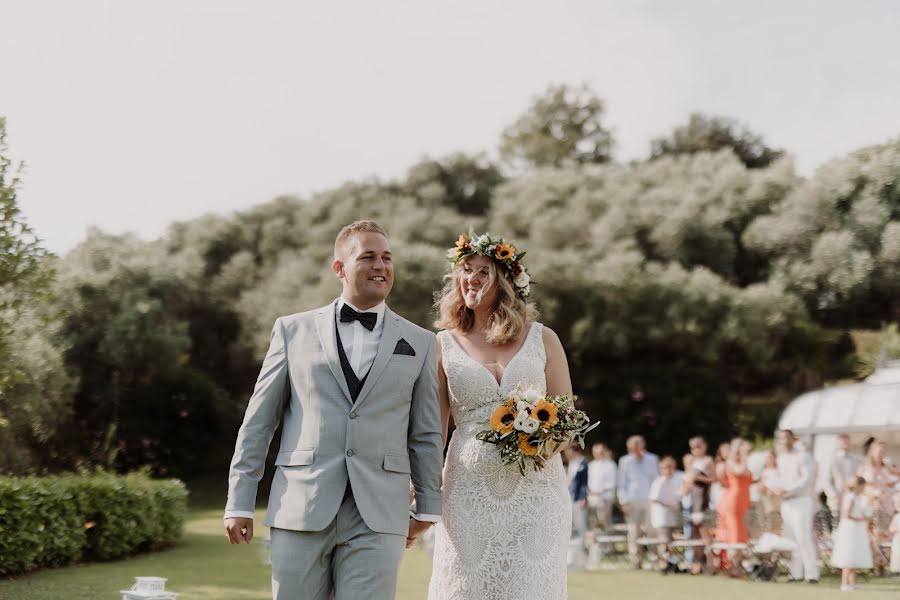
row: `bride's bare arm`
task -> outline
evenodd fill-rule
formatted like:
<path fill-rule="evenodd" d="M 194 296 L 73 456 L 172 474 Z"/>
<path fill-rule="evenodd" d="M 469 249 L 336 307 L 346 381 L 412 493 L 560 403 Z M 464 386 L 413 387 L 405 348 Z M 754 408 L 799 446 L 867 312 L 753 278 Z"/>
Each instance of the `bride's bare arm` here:
<path fill-rule="evenodd" d="M 543 340 L 546 356 L 545 376 L 547 387 L 547 394 L 555 396 L 560 395 L 573 395 L 572 384 L 567 359 L 564 349 L 556 333 L 546 325 L 543 329 Z M 559 453 L 571 444 L 571 438 L 567 441 L 559 444 L 554 450 L 554 454 Z"/>
<path fill-rule="evenodd" d="M 548 395 L 572 395 L 572 386 L 566 353 L 556 333 L 546 325 L 543 329 L 543 341 L 547 358 L 545 370 L 545 375 Z"/>

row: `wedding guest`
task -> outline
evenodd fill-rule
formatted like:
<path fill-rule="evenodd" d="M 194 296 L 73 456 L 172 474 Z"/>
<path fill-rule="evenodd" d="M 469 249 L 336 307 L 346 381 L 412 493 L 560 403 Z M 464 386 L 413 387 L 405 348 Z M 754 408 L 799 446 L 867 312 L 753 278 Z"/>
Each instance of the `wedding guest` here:
<path fill-rule="evenodd" d="M 818 583 L 819 571 L 817 560 L 817 550 L 813 534 L 813 490 L 815 470 L 812 457 L 798 446 L 796 438 L 791 430 L 778 430 L 777 437 L 779 452 L 777 461 L 781 487 L 774 492 L 781 497 L 782 504 L 781 511 L 784 536 L 794 542 L 798 547 L 792 554 L 790 573 L 790 579 L 794 581 L 804 579 L 811 583 Z"/>
<path fill-rule="evenodd" d="M 893 510 L 892 496 L 893 498 L 894 488 L 900 479 L 892 465 L 886 456 L 884 443 L 874 440 L 870 445 L 864 462 L 856 473 L 867 481 L 867 494 L 873 502 L 874 510 L 873 525 L 875 539 L 885 537 Z"/>
<path fill-rule="evenodd" d="M 588 481 L 588 466 L 580 446 L 576 444 L 568 447 L 563 451 L 568 462 L 567 470 L 568 486 L 572 503 L 573 516 L 572 520 L 574 539 L 580 540 L 581 546 L 576 562 L 583 563 L 584 546 L 587 530 L 587 503 Z"/>
<path fill-rule="evenodd" d="M 688 443 L 691 457 L 690 468 L 685 464 L 686 479 L 690 481 L 690 500 L 691 512 L 690 516 L 691 534 L 691 539 L 699 539 L 709 543 L 711 540 L 712 516 L 710 512 L 710 497 L 711 487 L 716 478 L 716 471 L 713 459 L 707 453 L 708 447 L 704 438 L 700 436 L 691 437 Z M 695 574 L 701 571 L 706 558 L 704 552 L 692 552 L 692 564 L 691 571 Z"/>
<path fill-rule="evenodd" d="M 628 453 L 620 458 L 618 468 L 618 499 L 626 520 L 628 531 L 627 535 L 630 559 L 633 568 L 641 568 L 644 549 L 637 544 L 637 539 L 648 534 L 649 527 L 649 489 L 658 474 L 658 457 L 651 452 L 646 451 L 646 446 L 643 436 L 635 435 L 627 439 L 626 446 Z"/>
<path fill-rule="evenodd" d="M 857 476 L 847 481 L 840 509 L 840 521 L 834 537 L 834 544 L 831 559 L 831 565 L 842 570 L 842 578 L 841 591 L 852 591 L 856 588 L 856 569 L 871 569 L 873 565 L 873 557 L 868 532 L 868 522 L 872 514 L 872 508 L 865 493 L 866 483 L 865 479 Z"/>
<path fill-rule="evenodd" d="M 721 521 L 718 511 L 718 506 L 722 495 L 724 491 L 725 479 L 725 466 L 727 459 L 730 454 L 730 443 L 724 442 L 717 447 L 716 453 L 714 459 L 714 480 L 710 488 L 710 509 L 711 519 L 710 519 L 708 535 L 710 541 L 715 538 L 716 528 Z M 712 559 L 711 554 L 706 559 Z M 692 572 L 696 571 L 695 567 Z"/>
<path fill-rule="evenodd" d="M 747 463 L 751 445 L 745 440 L 736 437 L 730 444 L 731 451 L 724 468 L 723 491 L 717 506 L 717 519 L 716 536 L 718 541 L 729 544 L 747 543 L 749 538 L 745 521 L 746 514 L 750 507 L 750 486 L 753 478 Z M 741 575 L 737 568 L 738 553 L 729 551 L 726 562 L 731 574 Z"/>
<path fill-rule="evenodd" d="M 718 446 L 714 460 L 714 481 L 710 488 L 710 508 L 714 513 L 723 490 L 725 471 L 725 464 L 731 451 L 730 443 L 724 442 Z"/>
<path fill-rule="evenodd" d="M 895 512 L 892 518 L 889 528 L 889 532 L 892 536 L 890 551 L 890 563 L 889 568 L 891 572 L 900 574 L 900 491 L 893 496 L 893 503 Z"/>
<path fill-rule="evenodd" d="M 781 522 L 781 499 L 778 492 L 782 487 L 779 477 L 776 454 L 774 450 L 768 450 L 760 480 L 760 500 L 762 508 L 762 531 L 771 533 L 780 534 L 782 529 Z"/>
<path fill-rule="evenodd" d="M 690 475 L 693 458 L 692 454 L 688 453 L 682 456 L 682 462 L 685 474 L 681 481 L 679 488 L 681 500 L 682 520 L 682 533 L 683 539 L 688 540 L 694 539 L 695 530 L 700 531 L 691 523 L 692 505 L 691 492 L 693 485 Z M 689 547 L 685 551 L 685 559 L 690 563 L 694 563 L 694 549 Z"/>
<path fill-rule="evenodd" d="M 751 450 L 747 460 L 747 466 L 752 478 L 749 492 L 750 496 L 750 507 L 745 519 L 748 535 L 751 541 L 759 538 L 765 530 L 765 516 L 763 511 L 762 492 L 762 478 L 768 456 L 768 450 L 755 451 Z"/>
<path fill-rule="evenodd" d="M 833 456 L 825 478 L 824 489 L 827 501 L 827 505 L 833 516 L 837 517 L 840 511 L 841 499 L 847 483 L 856 476 L 863 463 L 863 456 L 850 452 L 850 436 L 844 432 L 837 437 L 837 448 Z"/>
<path fill-rule="evenodd" d="M 677 570 L 677 564 L 669 552 L 669 545 L 673 538 L 674 531 L 678 524 L 678 512 L 680 508 L 680 498 L 679 493 L 680 481 L 675 477 L 676 467 L 676 461 L 670 456 L 666 456 L 659 462 L 659 475 L 652 483 L 648 495 L 650 502 L 650 524 L 655 529 L 657 537 L 661 538 L 665 541 L 659 544 L 658 551 L 660 566 L 667 573 Z"/>
<path fill-rule="evenodd" d="M 593 460 L 588 464 L 588 489 L 587 493 L 589 524 L 590 529 L 598 529 L 602 532 L 607 532 L 611 525 L 612 511 L 615 496 L 617 468 L 610 449 L 603 442 L 595 442 L 592 447 Z"/>

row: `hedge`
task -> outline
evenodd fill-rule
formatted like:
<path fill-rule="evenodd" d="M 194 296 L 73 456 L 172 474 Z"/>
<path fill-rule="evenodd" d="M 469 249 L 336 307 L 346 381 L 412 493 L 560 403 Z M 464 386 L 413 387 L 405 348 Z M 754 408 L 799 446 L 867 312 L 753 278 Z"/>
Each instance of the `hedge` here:
<path fill-rule="evenodd" d="M 187 508 L 187 491 L 183 483 L 177 480 L 154 480 L 145 474 L 115 475 L 102 473 L 78 474 L 43 477 L 0 477 L 0 576 L 19 573 L 41 567 L 62 565 L 76 561 L 112 559 L 172 544 L 180 538 Z"/>

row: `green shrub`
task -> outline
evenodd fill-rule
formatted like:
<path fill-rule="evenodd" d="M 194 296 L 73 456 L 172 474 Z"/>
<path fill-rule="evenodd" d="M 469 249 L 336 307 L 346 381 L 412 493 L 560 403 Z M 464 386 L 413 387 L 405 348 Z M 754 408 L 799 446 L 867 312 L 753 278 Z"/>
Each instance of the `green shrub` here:
<path fill-rule="evenodd" d="M 14 574 L 41 567 L 61 565 L 80 560 L 107 560 L 172 544 L 180 537 L 187 507 L 187 490 L 179 480 L 154 480 L 143 474 L 117 475 L 99 473 L 42 477 L 0 477 L 0 576 Z"/>

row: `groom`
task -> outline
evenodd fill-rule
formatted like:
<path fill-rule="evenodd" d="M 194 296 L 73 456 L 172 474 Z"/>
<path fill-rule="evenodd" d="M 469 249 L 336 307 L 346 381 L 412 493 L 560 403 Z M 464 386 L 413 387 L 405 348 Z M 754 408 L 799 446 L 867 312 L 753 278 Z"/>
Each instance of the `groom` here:
<path fill-rule="evenodd" d="M 264 525 L 271 526 L 273 600 L 388 600 L 394 598 L 398 568 L 405 545 L 439 519 L 441 508 L 442 435 L 438 393 L 435 335 L 394 314 L 384 303 L 394 281 L 392 254 L 384 230 L 373 221 L 358 221 L 343 228 L 336 238 L 333 270 L 342 283 L 342 296 L 323 308 L 280 318 L 275 322 L 271 342 L 239 432 L 230 470 L 224 528 L 231 543 L 251 542 L 257 486 L 275 428 L 282 423 L 282 436 Z M 415 490 L 416 514 L 409 511 L 410 479 Z"/>

